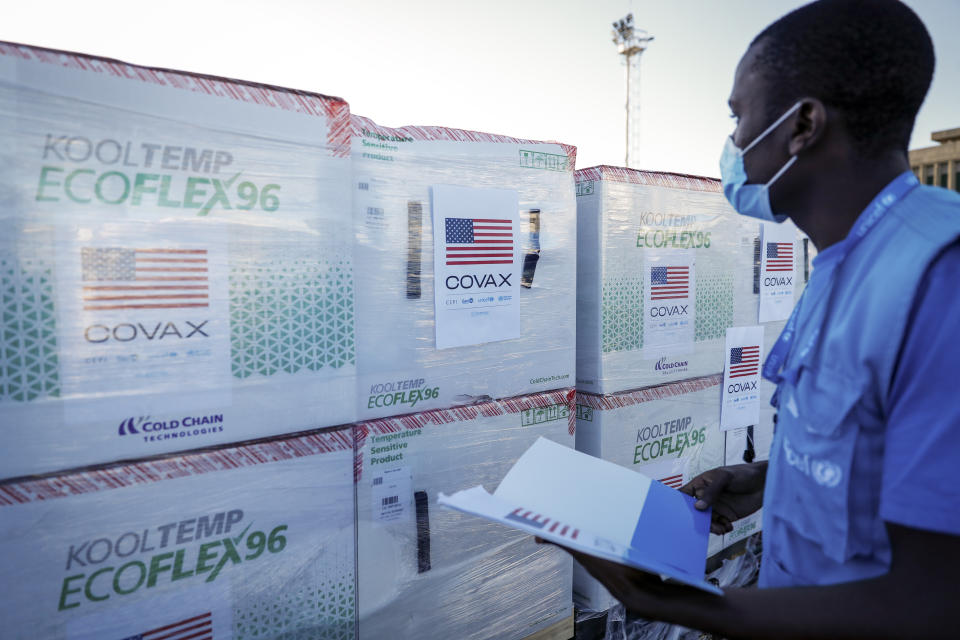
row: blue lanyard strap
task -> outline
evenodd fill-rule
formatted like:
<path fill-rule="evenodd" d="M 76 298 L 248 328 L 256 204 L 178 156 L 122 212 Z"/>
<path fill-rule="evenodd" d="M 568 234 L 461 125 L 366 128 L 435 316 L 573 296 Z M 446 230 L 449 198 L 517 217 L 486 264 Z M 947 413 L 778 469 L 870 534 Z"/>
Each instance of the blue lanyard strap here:
<path fill-rule="evenodd" d="M 830 281 L 819 287 L 819 295 L 815 301 L 807 300 L 809 291 L 814 288 L 817 273 L 815 269 L 807 289 L 794 309 L 783 331 L 765 361 L 762 372 L 764 378 L 778 384 L 785 379 L 795 383 L 799 370 L 781 372 L 795 340 L 799 314 L 802 307 L 809 305 L 812 311 L 824 298 L 832 282 L 832 276 L 849 254 L 894 205 L 920 184 L 913 172 L 908 171 L 901 174 L 883 189 L 871 202 L 857 220 L 848 235 L 837 246 L 831 248 L 836 258 L 830 274 Z M 798 355 L 798 361 L 802 361 L 814 346 L 821 332 L 819 325 L 809 336 Z"/>

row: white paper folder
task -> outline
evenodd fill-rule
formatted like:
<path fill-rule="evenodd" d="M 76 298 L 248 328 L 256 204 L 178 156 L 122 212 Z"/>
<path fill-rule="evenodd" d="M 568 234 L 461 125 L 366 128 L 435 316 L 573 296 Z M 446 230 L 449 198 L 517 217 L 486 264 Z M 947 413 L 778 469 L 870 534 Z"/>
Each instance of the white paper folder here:
<path fill-rule="evenodd" d="M 584 553 L 650 572 L 721 596 L 723 591 L 704 580 L 711 512 L 695 510 L 693 498 L 633 471 L 560 445 L 540 437 L 517 461 L 491 496 L 481 485 L 448 496 L 441 493 L 438 500 L 440 505 L 489 519 Z"/>

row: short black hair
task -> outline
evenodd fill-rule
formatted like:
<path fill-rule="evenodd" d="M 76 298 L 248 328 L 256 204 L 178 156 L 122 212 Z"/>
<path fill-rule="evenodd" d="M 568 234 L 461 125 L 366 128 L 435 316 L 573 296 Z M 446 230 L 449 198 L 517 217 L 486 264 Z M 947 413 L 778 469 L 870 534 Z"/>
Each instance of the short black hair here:
<path fill-rule="evenodd" d="M 802 97 L 815 97 L 841 113 L 847 131 L 860 155 L 865 157 L 893 149 L 906 151 L 916 116 L 930 86 L 935 63 L 933 44 L 925 26 L 915 12 L 898 0 L 818 0 L 797 9 L 771 24 L 752 41 L 751 48 L 757 46 L 753 68 L 759 72 L 768 89 L 767 116 L 771 122 Z"/>

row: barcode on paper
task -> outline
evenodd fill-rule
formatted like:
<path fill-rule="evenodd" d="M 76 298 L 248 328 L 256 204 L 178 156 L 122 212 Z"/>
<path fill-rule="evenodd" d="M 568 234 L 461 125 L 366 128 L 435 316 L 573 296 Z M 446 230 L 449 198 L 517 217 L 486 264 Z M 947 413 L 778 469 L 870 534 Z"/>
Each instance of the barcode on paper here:
<path fill-rule="evenodd" d="M 371 481 L 371 501 L 372 519 L 380 523 L 407 521 L 412 518 L 412 472 L 409 466 L 381 471 Z"/>

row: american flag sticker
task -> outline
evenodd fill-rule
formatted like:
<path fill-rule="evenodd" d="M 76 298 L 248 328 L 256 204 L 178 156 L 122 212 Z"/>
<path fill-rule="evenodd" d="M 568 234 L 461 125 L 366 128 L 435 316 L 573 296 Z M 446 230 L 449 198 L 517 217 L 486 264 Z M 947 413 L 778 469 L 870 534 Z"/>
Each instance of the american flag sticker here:
<path fill-rule="evenodd" d="M 689 297 L 690 266 L 652 266 L 650 276 L 650 292 L 651 300 L 685 299 Z"/>
<path fill-rule="evenodd" d="M 684 475 L 680 474 L 668 476 L 660 479 L 658 481 L 667 486 L 672 488 L 679 489 L 683 484 L 683 476 Z"/>
<path fill-rule="evenodd" d="M 521 508 L 518 508 L 505 516 L 505 519 L 519 522 L 531 527 L 549 532 L 575 540 L 579 535 L 579 529 L 574 528 L 529 510 L 525 510 Z"/>
<path fill-rule="evenodd" d="M 759 372 L 759 345 L 731 348 L 729 363 L 730 364 L 729 377 L 734 378 L 757 375 Z"/>
<path fill-rule="evenodd" d="M 445 218 L 445 257 L 447 265 L 475 265 L 514 264 L 513 220 L 505 219 L 467 218 Z"/>
<path fill-rule="evenodd" d="M 200 615 L 178 621 L 144 632 L 123 638 L 122 640 L 213 640 L 212 614 L 208 612 Z"/>
<path fill-rule="evenodd" d="M 209 285 L 207 249 L 142 248 L 136 249 L 109 247 L 82 247 L 81 252 L 81 295 L 84 311 L 105 311 L 121 309 L 176 309 L 209 307 Z"/>
<path fill-rule="evenodd" d="M 766 242 L 766 271 L 781 271 L 792 272 L 794 269 L 794 247 L 792 242 Z"/>

